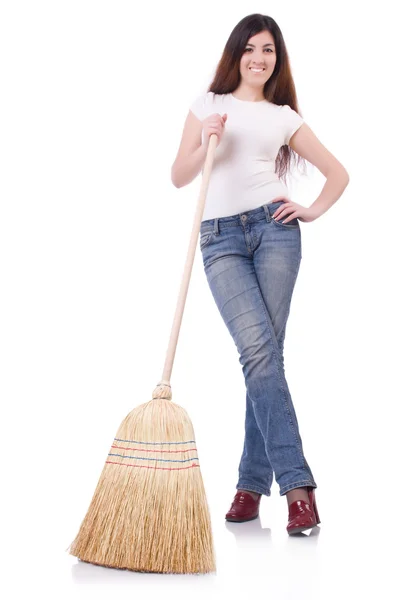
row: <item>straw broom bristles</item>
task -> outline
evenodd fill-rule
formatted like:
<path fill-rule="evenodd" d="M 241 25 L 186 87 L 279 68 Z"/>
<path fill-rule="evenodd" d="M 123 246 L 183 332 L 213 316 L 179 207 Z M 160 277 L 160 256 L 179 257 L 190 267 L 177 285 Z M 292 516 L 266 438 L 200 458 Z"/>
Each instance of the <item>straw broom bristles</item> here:
<path fill-rule="evenodd" d="M 171 387 L 161 381 L 154 390 L 152 400 L 138 406 L 127 415 L 119 427 L 87 513 L 81 525 L 77 536 L 68 549 L 70 553 L 83 561 L 105 566 L 138 571 L 165 573 L 206 573 L 216 571 L 209 509 L 199 465 L 193 425 L 186 411 L 180 406 L 171 401 L 172 396 Z"/>

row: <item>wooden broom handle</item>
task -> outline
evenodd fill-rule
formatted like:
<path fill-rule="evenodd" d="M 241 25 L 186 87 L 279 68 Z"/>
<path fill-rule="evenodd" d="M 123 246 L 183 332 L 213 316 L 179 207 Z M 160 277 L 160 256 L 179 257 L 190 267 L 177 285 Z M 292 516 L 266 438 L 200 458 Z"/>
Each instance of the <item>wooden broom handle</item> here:
<path fill-rule="evenodd" d="M 189 284 L 198 240 L 208 187 L 211 172 L 217 144 L 217 134 L 211 134 L 209 141 L 206 157 L 203 169 L 202 179 L 198 201 L 189 245 L 178 298 L 172 327 L 161 381 L 158 385 L 169 385 L 181 324 Z"/>

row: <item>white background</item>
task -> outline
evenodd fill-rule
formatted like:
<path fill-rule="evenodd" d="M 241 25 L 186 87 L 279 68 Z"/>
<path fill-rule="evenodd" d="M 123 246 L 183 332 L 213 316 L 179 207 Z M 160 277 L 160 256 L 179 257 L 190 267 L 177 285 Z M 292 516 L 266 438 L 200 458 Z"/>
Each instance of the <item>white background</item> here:
<path fill-rule="evenodd" d="M 0 170 L 0 339 L 3 465 L 2 506 L 2 587 L 8 587 L 7 597 L 97 598 L 120 592 L 125 597 L 230 597 L 234 592 L 280 599 L 349 598 L 395 590 L 392 556 L 395 537 L 395 306 L 395 165 L 396 113 L 392 87 L 396 60 L 394 22 L 386 2 L 186 2 L 58 1 L 10 2 L 0 4 Z M 260 520 L 232 525 L 223 520 L 234 496 L 244 435 L 245 385 L 237 351 L 209 292 L 198 245 L 171 379 L 174 402 L 186 408 L 193 422 L 215 537 L 218 573 L 201 577 L 140 574 L 82 564 L 65 551 L 77 532 L 95 488 L 111 442 L 122 419 L 134 407 L 149 400 L 161 376 L 199 192 L 200 176 L 185 188 L 175 189 L 169 177 L 190 103 L 208 87 L 229 34 L 240 19 L 256 11 L 275 18 L 286 40 L 302 116 L 324 145 L 342 162 L 351 180 L 339 201 L 317 221 L 302 225 L 303 260 L 294 293 L 285 344 L 286 374 L 299 422 L 305 453 L 318 486 L 316 496 L 322 524 L 306 537 L 287 536 L 287 503 L 274 480 L 271 497 L 262 497 Z M 307 177 L 297 177 L 293 184 L 293 199 L 307 207 L 317 198 L 326 179 L 310 164 Z"/>

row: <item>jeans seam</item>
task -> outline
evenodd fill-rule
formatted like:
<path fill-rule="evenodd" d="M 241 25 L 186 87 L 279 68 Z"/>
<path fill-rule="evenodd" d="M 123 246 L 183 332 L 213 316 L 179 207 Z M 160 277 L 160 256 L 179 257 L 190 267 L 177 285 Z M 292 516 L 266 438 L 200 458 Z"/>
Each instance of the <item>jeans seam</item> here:
<path fill-rule="evenodd" d="M 280 488 L 280 495 L 282 495 L 284 491 L 290 491 L 290 489 L 294 489 L 301 486 L 306 485 L 310 486 L 315 488 L 316 486 L 314 481 L 312 480 L 304 480 L 296 482 L 295 482 L 288 484 L 285 485 Z"/>
<path fill-rule="evenodd" d="M 265 490 L 263 492 L 259 486 L 248 484 L 250 483 L 239 482 L 236 487 L 236 489 L 242 489 L 255 492 L 264 495 L 270 496 L 270 490 L 267 488 L 261 488 Z"/>
<path fill-rule="evenodd" d="M 284 403 L 287 410 L 288 415 L 291 428 L 294 436 L 298 450 L 299 450 L 303 465 L 306 468 L 304 457 L 303 450 L 297 436 L 296 430 L 294 426 L 290 410 L 289 409 L 286 393 L 282 380 L 280 372 L 281 365 L 279 364 L 279 360 L 276 354 L 276 350 L 272 334 L 271 336 L 270 334 L 272 346 L 272 354 L 275 359 L 277 366 L 277 373 L 279 380 L 280 386 L 282 390 L 284 399 Z M 272 325 L 269 322 L 267 316 L 267 311 L 262 295 L 258 282 L 256 284 L 259 294 L 264 310 L 264 314 L 270 333 Z M 297 278 L 298 271 L 296 275 Z"/>

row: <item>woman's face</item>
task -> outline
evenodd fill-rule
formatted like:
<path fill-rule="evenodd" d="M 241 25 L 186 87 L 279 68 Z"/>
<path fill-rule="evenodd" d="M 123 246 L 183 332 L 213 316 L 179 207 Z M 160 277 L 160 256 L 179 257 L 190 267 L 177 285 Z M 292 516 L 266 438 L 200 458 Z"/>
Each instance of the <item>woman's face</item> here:
<path fill-rule="evenodd" d="M 271 76 L 274 70 L 276 62 L 276 50 L 272 34 L 268 31 L 262 31 L 249 39 L 246 46 L 240 62 L 240 73 L 244 82 L 251 87 L 263 87 Z M 255 67 L 260 69 L 259 73 L 253 70 Z"/>

